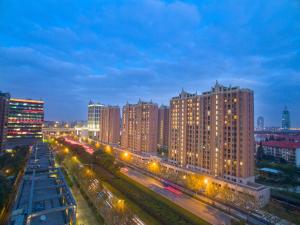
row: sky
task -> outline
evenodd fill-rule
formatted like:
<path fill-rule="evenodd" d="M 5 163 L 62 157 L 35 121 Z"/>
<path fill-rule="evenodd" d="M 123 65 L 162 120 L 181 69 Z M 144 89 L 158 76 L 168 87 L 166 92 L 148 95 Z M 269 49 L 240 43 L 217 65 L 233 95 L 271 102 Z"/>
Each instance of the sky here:
<path fill-rule="evenodd" d="M 171 97 L 178 95 L 182 88 L 189 92 L 201 92 L 210 90 L 217 80 L 222 84 L 253 89 L 255 94 L 255 117 L 263 115 L 267 126 L 280 126 L 281 113 L 285 105 L 290 109 L 293 128 L 300 126 L 300 0 L 294 0 L 217 0 L 185 1 L 141 0 L 105 0 L 101 1 L 91 0 L 80 1 L 68 0 L 64 1 L 46 0 L 33 1 L 0 0 L 0 92 L 10 92 L 13 97 L 40 99 L 45 101 L 45 120 L 83 120 L 87 118 L 87 103 L 91 100 L 105 104 L 118 105 L 122 106 L 127 102 L 134 103 L 141 99 L 145 101 L 153 100 L 159 104 L 168 104 Z"/>

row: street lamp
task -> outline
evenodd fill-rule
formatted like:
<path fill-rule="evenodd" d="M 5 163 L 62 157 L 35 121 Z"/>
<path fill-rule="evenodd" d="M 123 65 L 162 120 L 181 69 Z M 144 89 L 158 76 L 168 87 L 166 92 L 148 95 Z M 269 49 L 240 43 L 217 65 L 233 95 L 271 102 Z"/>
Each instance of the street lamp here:
<path fill-rule="evenodd" d="M 66 154 L 69 153 L 69 149 L 66 147 L 64 150 L 64 151 Z"/>
<path fill-rule="evenodd" d="M 75 156 L 73 156 L 72 159 L 74 162 L 78 162 L 78 158 Z"/>
<path fill-rule="evenodd" d="M 107 153 L 111 153 L 111 148 L 108 144 L 105 148 L 105 152 Z M 128 153 L 127 154 L 128 156 Z M 126 155 L 126 157 L 127 157 L 127 156 Z"/>
<path fill-rule="evenodd" d="M 207 184 L 208 184 L 208 180 L 209 179 L 205 178 L 204 183 Z"/>
<path fill-rule="evenodd" d="M 159 171 L 159 167 L 158 163 L 154 162 L 150 163 L 149 167 L 150 171 L 151 171 L 155 173 Z"/>

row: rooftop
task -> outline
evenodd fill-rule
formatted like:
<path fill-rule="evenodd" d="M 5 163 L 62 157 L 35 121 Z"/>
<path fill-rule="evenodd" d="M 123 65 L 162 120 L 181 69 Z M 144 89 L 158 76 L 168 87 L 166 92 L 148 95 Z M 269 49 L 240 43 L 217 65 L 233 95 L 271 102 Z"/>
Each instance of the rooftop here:
<path fill-rule="evenodd" d="M 300 142 L 296 142 L 282 141 L 265 141 L 267 142 L 262 142 L 262 146 L 272 147 L 279 148 L 295 149 L 300 148 Z"/>
<path fill-rule="evenodd" d="M 72 224 L 70 221 L 76 222 L 76 203 L 66 183 L 62 172 L 60 168 L 54 166 L 54 160 L 53 155 L 48 146 L 42 142 L 32 147 L 29 159 L 25 171 L 25 173 L 18 190 L 17 196 L 11 216 L 10 225 L 22 225 L 26 223 L 28 225 L 36 225 L 40 224 L 49 225 L 55 225 Z"/>
<path fill-rule="evenodd" d="M 261 171 L 275 174 L 279 174 L 282 172 L 280 170 L 269 168 L 260 168 L 262 169 L 258 169 Z"/>

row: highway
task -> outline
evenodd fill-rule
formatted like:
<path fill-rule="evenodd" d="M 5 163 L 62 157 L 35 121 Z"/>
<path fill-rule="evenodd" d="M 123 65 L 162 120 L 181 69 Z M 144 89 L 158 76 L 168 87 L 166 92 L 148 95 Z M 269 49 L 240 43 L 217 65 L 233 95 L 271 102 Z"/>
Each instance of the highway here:
<path fill-rule="evenodd" d="M 139 172 L 128 167 L 121 170 L 123 174 L 129 177 L 139 183 L 171 201 L 174 203 L 187 210 L 199 217 L 214 225 L 220 225 L 231 224 L 231 216 L 217 209 L 205 204 L 200 201 L 185 194 L 175 189 L 169 187 L 165 185 L 161 182 L 153 178 Z"/>

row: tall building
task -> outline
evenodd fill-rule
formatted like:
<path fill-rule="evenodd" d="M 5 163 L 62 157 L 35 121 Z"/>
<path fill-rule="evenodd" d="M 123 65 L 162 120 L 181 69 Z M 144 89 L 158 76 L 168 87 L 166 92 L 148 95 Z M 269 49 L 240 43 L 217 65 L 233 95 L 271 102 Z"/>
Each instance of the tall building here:
<path fill-rule="evenodd" d="M 291 125 L 290 120 L 290 112 L 288 110 L 286 106 L 285 107 L 282 113 L 282 129 L 286 130 L 290 129 Z"/>
<path fill-rule="evenodd" d="M 9 110 L 7 132 L 7 146 L 12 147 L 20 145 L 34 144 L 37 141 L 42 139 L 42 127 L 44 120 L 44 102 L 39 100 L 19 99 L 11 98 L 9 104 Z"/>
<path fill-rule="evenodd" d="M 6 140 L 6 133 L 7 129 L 8 109 L 10 96 L 9 93 L 4 93 L 0 92 L 0 152 L 1 154 L 1 150 L 4 148 Z"/>
<path fill-rule="evenodd" d="M 158 146 L 166 148 L 168 147 L 169 128 L 169 107 L 163 105 L 159 107 L 158 112 Z"/>
<path fill-rule="evenodd" d="M 127 104 L 123 107 L 122 116 L 122 124 L 121 145 L 122 147 L 133 151 L 144 152 L 156 152 L 157 148 L 157 136 L 158 114 L 158 105 L 151 102 L 144 102 L 140 101 L 136 104 Z"/>
<path fill-rule="evenodd" d="M 171 99 L 170 104 L 170 125 L 169 148 L 169 161 L 179 166 L 195 170 L 228 180 L 241 183 L 246 183 L 249 181 L 254 181 L 254 132 L 253 113 L 254 109 L 253 100 L 253 92 L 248 89 L 242 89 L 238 87 L 225 87 L 217 83 L 211 90 L 202 94 L 203 95 L 192 94 L 182 91 L 180 95 Z"/>
<path fill-rule="evenodd" d="M 90 131 L 90 136 L 94 138 L 99 136 L 100 128 L 100 115 L 101 109 L 104 105 L 97 103 L 93 103 L 91 100 L 88 105 L 88 122 L 87 122 L 89 133 Z"/>
<path fill-rule="evenodd" d="M 106 106 L 101 109 L 100 118 L 100 130 L 101 130 L 99 138 L 100 141 L 105 143 L 112 144 L 118 144 L 120 140 L 120 110 L 119 106 Z"/>
<path fill-rule="evenodd" d="M 257 130 L 261 131 L 264 130 L 264 118 L 261 116 L 260 115 L 257 119 Z"/>

